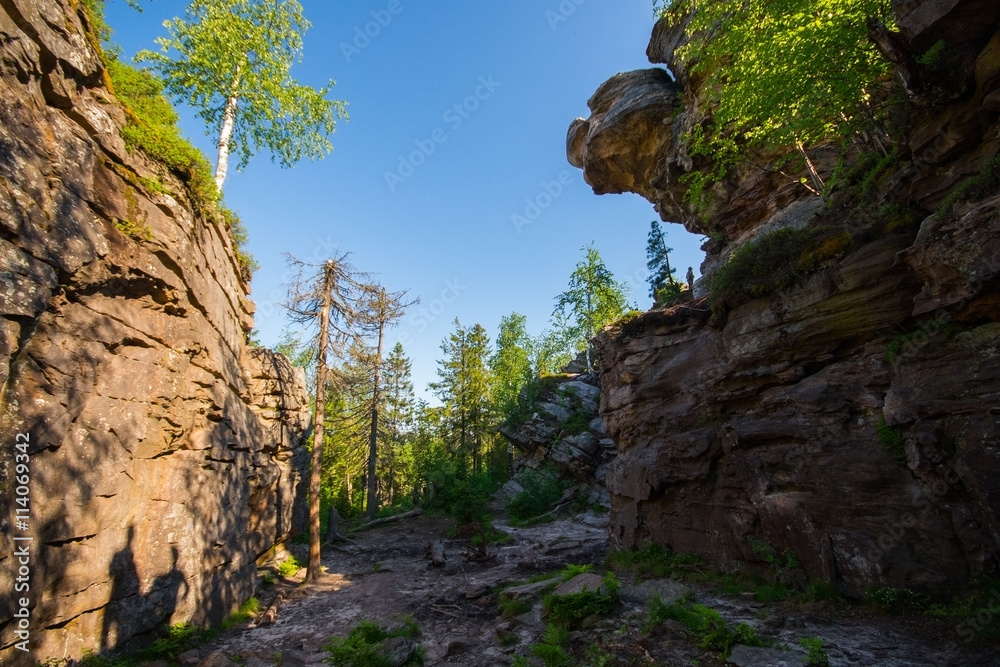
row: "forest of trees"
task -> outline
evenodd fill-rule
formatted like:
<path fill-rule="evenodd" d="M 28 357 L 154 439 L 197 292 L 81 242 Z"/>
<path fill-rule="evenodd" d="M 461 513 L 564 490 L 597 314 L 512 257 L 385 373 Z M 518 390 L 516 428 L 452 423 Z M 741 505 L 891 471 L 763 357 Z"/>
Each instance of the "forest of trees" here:
<path fill-rule="evenodd" d="M 616 281 L 597 250 L 589 245 L 569 278 L 567 290 L 557 296 L 549 326 L 536 336 L 529 335 L 527 317 L 515 312 L 501 318 L 495 338 L 479 323 L 467 325 L 456 319 L 450 334 L 442 341 L 436 379 L 428 388 L 437 399 L 435 406 L 417 397 L 411 374 L 411 362 L 400 342 L 384 352 L 388 331 L 412 304 L 403 293 L 391 293 L 354 269 L 343 255 L 316 266 L 290 259 L 298 273 L 286 305 L 298 330 L 287 333 L 275 349 L 306 369 L 315 404 L 324 406 L 314 434 L 323 440 L 321 449 L 312 448 L 319 463 L 314 521 L 318 521 L 332 505 L 343 519 L 368 519 L 405 511 L 418 505 L 452 514 L 461 524 L 479 521 L 488 514 L 488 496 L 509 478 L 513 453 L 498 431 L 501 425 L 525 418 L 532 407 L 532 388 L 537 379 L 560 372 L 570 361 L 589 359 L 589 338 L 628 312 L 627 287 Z"/>

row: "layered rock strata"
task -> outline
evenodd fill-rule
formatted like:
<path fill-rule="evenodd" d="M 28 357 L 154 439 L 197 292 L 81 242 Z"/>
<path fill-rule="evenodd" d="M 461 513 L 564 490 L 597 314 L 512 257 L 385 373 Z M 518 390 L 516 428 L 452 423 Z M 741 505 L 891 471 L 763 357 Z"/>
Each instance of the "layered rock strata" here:
<path fill-rule="evenodd" d="M 126 117 L 108 87 L 79 3 L 70 0 L 0 1 L 0 390 L 2 400 L 0 513 L 0 663 L 17 664 L 80 656 L 83 651 L 132 647 L 172 623 L 217 623 L 254 592 L 256 559 L 295 529 L 302 495 L 303 435 L 309 425 L 304 378 L 285 358 L 246 345 L 254 316 L 229 235 L 215 220 L 196 214 L 178 174 L 127 150 L 119 134 Z M 16 650 L 20 594 L 12 595 L 18 570 L 13 537 L 30 537 L 30 653 Z M 30 513 L 20 526 L 14 521 L 14 443 L 19 433 L 30 441 Z"/>
<path fill-rule="evenodd" d="M 1000 192 L 977 193 L 974 201 L 955 192 L 1000 151 L 1000 39 L 995 12 L 974 1 L 896 3 L 905 42 L 919 53 L 943 38 L 958 54 L 969 85 L 947 102 L 915 109 L 899 168 L 876 183 L 883 202 L 906 205 L 927 216 L 919 230 L 856 235 L 853 248 L 789 288 L 721 308 L 707 296 L 606 331 L 597 341 L 602 374 L 601 416 L 620 453 L 606 472 L 612 498 L 611 539 L 628 548 L 651 540 L 727 570 L 748 570 L 800 584 L 821 579 L 856 597 L 873 587 L 904 587 L 946 597 L 978 574 L 996 575 L 1000 564 L 1000 411 Z M 567 141 L 569 162 L 580 167 L 597 193 L 635 192 L 652 201 L 664 220 L 683 222 L 690 230 L 712 235 L 698 295 L 735 249 L 776 229 L 832 226 L 854 231 L 851 211 L 838 210 L 768 169 L 734 168 L 715 188 L 707 215 L 697 216 L 685 206 L 680 176 L 702 166 L 686 154 L 681 136 L 704 118 L 698 84 L 674 62 L 673 52 L 684 38 L 676 28 L 660 22 L 648 50 L 651 61 L 672 66 L 674 78 L 657 69 L 619 75 L 602 86 L 590 101 L 591 118 L 574 120 Z M 821 173 L 830 173 L 838 150 L 821 146 L 810 154 Z M 954 207 L 932 215 L 946 201 Z"/>

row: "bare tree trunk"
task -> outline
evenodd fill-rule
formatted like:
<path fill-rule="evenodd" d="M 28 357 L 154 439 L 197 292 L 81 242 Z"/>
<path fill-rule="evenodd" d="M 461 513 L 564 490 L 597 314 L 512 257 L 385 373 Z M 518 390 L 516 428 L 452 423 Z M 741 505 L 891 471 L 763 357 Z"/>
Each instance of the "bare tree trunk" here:
<path fill-rule="evenodd" d="M 310 582 L 319 580 L 321 563 L 320 508 L 321 470 L 323 449 L 327 367 L 327 359 L 331 302 L 334 279 L 334 266 L 332 261 L 327 261 L 324 267 L 323 298 L 320 314 L 319 345 L 317 364 L 317 380 L 314 415 L 314 429 L 309 491 L 309 560 L 306 580 Z"/>
<path fill-rule="evenodd" d="M 825 184 L 805 150 L 804 145 L 800 142 L 796 143 L 797 148 L 804 159 L 808 170 L 813 181 L 815 188 L 813 192 L 819 196 L 820 195 Z"/>
<path fill-rule="evenodd" d="M 238 105 L 238 95 L 237 91 L 241 80 L 240 68 L 238 68 L 232 85 L 230 94 L 227 99 L 217 147 L 218 153 L 217 165 L 214 179 L 217 190 L 221 193 L 228 171 L 230 144 L 233 134 Z"/>
<path fill-rule="evenodd" d="M 384 319 L 379 322 L 377 351 L 375 361 L 373 383 L 373 391 L 371 415 L 371 428 L 369 440 L 368 479 L 368 498 L 366 512 L 366 516 L 369 521 L 373 520 L 378 509 L 378 500 L 376 470 L 377 462 L 377 439 L 379 415 L 381 367 L 382 363 L 385 323 Z M 382 297 L 383 301 L 385 297 L 383 289 Z"/>

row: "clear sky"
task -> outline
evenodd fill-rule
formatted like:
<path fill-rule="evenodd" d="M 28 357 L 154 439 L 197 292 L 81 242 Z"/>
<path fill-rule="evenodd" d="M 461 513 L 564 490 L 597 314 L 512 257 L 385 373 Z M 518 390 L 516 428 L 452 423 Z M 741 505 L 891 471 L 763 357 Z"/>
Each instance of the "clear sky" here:
<path fill-rule="evenodd" d="M 557 294 L 563 291 L 584 245 L 593 242 L 619 280 L 632 284 L 631 300 L 644 309 L 651 305 L 644 277 L 646 238 L 651 220 L 658 218 L 651 205 L 635 194 L 596 196 L 565 158 L 565 133 L 574 117 L 590 115 L 585 103 L 601 83 L 618 72 L 651 67 L 644 54 L 654 20 L 651 0 L 357 0 L 353 1 L 301 0 L 313 28 L 305 35 L 305 59 L 292 73 L 303 83 L 319 86 L 331 78 L 337 82 L 331 97 L 347 100 L 350 122 L 341 122 L 332 138 L 335 149 L 326 159 L 282 170 L 265 155 L 256 157 L 242 174 L 231 170 L 225 189 L 226 203 L 240 214 L 250 234 L 250 249 L 261 265 L 252 285 L 259 339 L 269 347 L 279 340 L 287 320 L 276 302 L 285 296 L 287 273 L 283 252 L 319 262 L 336 251 L 350 251 L 358 269 L 373 272 L 389 290 L 407 290 L 421 301 L 392 333 L 393 340 L 402 339 L 412 362 L 418 396 L 434 378 L 441 344 L 458 316 L 463 324 L 481 323 L 494 338 L 500 317 L 513 311 L 526 315 L 532 334 L 545 328 Z M 152 45 L 165 19 L 182 14 L 185 3 L 178 0 L 142 0 L 145 12 L 137 13 L 120 0 L 108 1 L 107 18 L 126 57 Z M 677 225 L 669 225 L 667 240 L 679 275 L 701 263 L 700 239 Z M 180 108 L 184 132 L 214 160 L 211 140 L 192 113 Z M 511 216 L 523 215 L 531 199 L 548 205 L 529 226 L 516 227 Z"/>

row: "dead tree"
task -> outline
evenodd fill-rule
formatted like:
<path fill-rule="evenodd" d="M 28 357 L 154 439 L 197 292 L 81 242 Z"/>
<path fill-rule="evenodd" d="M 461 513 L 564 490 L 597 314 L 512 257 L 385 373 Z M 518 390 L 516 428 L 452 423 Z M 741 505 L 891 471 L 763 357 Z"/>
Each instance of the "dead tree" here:
<path fill-rule="evenodd" d="M 346 343 L 357 336 L 356 328 L 361 316 L 361 296 L 366 292 L 362 277 L 347 260 L 348 255 L 344 254 L 313 266 L 286 254 L 289 264 L 297 272 L 289 289 L 288 298 L 284 305 L 292 322 L 307 328 L 319 328 L 316 340 L 317 362 L 313 439 L 309 487 L 309 558 L 306 582 L 316 582 L 320 574 L 321 543 L 320 528 L 320 495 L 328 364 L 328 357 L 331 352 L 342 357 Z"/>
<path fill-rule="evenodd" d="M 385 330 L 395 325 L 404 315 L 406 309 L 417 301 L 404 302 L 406 291 L 400 292 L 388 293 L 383 286 L 369 286 L 366 297 L 367 304 L 364 327 L 376 337 L 376 351 L 372 361 L 373 371 L 373 392 L 372 396 L 368 459 L 367 492 L 366 516 L 369 522 L 373 520 L 378 509 L 378 495 L 376 471 L 377 463 L 377 447 L 381 393 L 380 379 L 383 360 Z"/>

